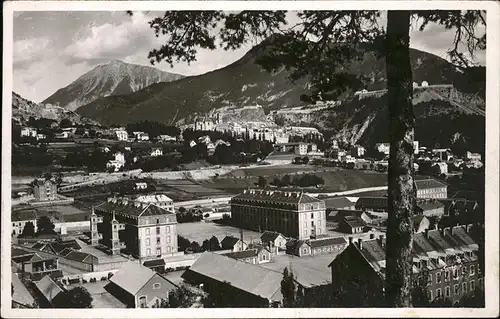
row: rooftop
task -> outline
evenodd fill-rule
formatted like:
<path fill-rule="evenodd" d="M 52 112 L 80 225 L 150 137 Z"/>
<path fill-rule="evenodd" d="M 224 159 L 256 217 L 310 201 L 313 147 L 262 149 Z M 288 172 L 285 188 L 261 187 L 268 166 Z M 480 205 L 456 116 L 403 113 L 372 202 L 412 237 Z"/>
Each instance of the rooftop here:
<path fill-rule="evenodd" d="M 354 228 L 359 227 L 363 227 L 365 226 L 365 222 L 360 218 L 356 216 L 347 216 L 343 218 L 343 220 L 349 227 Z"/>
<path fill-rule="evenodd" d="M 155 274 L 151 269 L 133 261 L 128 261 L 111 277 L 110 281 L 123 289 L 132 295 L 136 295 L 139 291 Z"/>
<path fill-rule="evenodd" d="M 12 300 L 20 304 L 28 306 L 34 304 L 35 300 L 31 294 L 29 292 L 24 284 L 22 283 L 17 274 L 12 274 L 12 284 L 14 287 L 14 291 L 12 295 Z"/>
<path fill-rule="evenodd" d="M 434 179 L 427 179 L 425 180 L 417 180 L 414 182 L 417 190 L 422 189 L 438 188 L 447 187 L 447 185 L 442 182 L 439 181 Z"/>
<path fill-rule="evenodd" d="M 63 292 L 62 288 L 59 287 L 50 277 L 51 276 L 44 276 L 40 281 L 36 282 L 35 281 L 35 285 L 42 294 L 48 301 L 52 301 L 59 293 Z"/>
<path fill-rule="evenodd" d="M 256 248 L 254 249 L 248 249 L 243 251 L 227 253 L 223 254 L 225 256 L 235 259 L 243 259 L 250 258 L 258 256 L 258 254 L 260 250 Z"/>
<path fill-rule="evenodd" d="M 36 210 L 32 209 L 30 209 L 28 210 L 12 211 L 11 216 L 11 220 L 12 222 L 19 221 L 23 221 L 36 220 L 37 218 Z"/>
<path fill-rule="evenodd" d="M 172 214 L 172 213 L 165 209 L 155 205 L 151 203 L 145 203 L 142 206 L 140 202 L 135 202 L 125 199 L 121 199 L 111 198 L 107 201 L 95 207 L 96 210 L 112 213 L 113 212 L 118 215 L 123 215 L 135 218 L 146 216 L 154 216 Z"/>
<path fill-rule="evenodd" d="M 342 245 L 347 244 L 346 240 L 342 237 L 337 237 L 333 238 L 325 238 L 313 240 L 309 240 L 309 245 L 313 248 L 329 246 L 336 245 Z"/>
<path fill-rule="evenodd" d="M 136 201 L 149 203 L 164 202 L 173 202 L 172 199 L 167 196 L 163 194 L 157 194 L 155 195 L 142 195 L 137 197 L 136 200 Z"/>
<path fill-rule="evenodd" d="M 417 202 L 417 207 L 423 210 L 424 211 L 436 209 L 445 207 L 445 205 L 440 202 L 436 200 L 432 201 L 427 201 Z"/>
<path fill-rule="evenodd" d="M 343 208 L 347 207 L 354 206 L 354 203 L 350 201 L 347 197 L 333 197 L 335 198 L 330 198 L 324 199 L 325 204 L 326 208 Z"/>
<path fill-rule="evenodd" d="M 261 190 L 249 189 L 244 191 L 238 195 L 232 198 L 231 201 L 244 200 L 262 201 L 271 202 L 276 202 L 288 204 L 320 203 L 324 203 L 323 201 L 316 198 L 310 196 L 301 192 L 292 192 Z"/>
<path fill-rule="evenodd" d="M 272 231 L 264 231 L 260 238 L 263 243 L 265 243 L 274 242 L 279 236 L 283 236 L 280 233 Z"/>
<path fill-rule="evenodd" d="M 282 300 L 280 284 L 283 276 L 281 272 L 271 270 L 255 265 L 244 262 L 225 256 L 209 252 L 204 252 L 200 257 L 182 276 L 184 278 L 189 277 L 191 273 L 197 273 L 209 278 L 222 282 L 226 281 L 237 288 L 260 297 L 271 300 Z"/>

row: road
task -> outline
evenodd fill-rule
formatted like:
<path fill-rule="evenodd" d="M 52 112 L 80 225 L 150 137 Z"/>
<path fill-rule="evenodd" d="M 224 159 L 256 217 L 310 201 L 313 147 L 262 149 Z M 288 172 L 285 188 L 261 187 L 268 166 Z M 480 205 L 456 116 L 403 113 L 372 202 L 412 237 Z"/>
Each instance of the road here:
<path fill-rule="evenodd" d="M 187 208 L 197 206 L 197 205 L 204 206 L 210 206 L 220 204 L 228 204 L 232 196 L 229 197 L 224 197 L 212 198 L 196 200 L 181 202 L 176 202 L 176 207 L 183 207 Z M 381 186 L 377 187 L 373 187 L 357 189 L 346 191 L 339 192 L 321 193 L 304 193 L 313 197 L 317 197 L 321 195 L 324 196 L 342 196 L 371 191 L 387 190 L 387 186 Z"/>

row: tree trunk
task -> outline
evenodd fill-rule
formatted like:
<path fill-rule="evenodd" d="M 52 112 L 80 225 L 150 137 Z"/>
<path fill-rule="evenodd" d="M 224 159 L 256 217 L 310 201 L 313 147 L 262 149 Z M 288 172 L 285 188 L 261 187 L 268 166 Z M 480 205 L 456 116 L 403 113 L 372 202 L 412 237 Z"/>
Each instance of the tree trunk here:
<path fill-rule="evenodd" d="M 409 35 L 410 11 L 389 11 L 388 16 L 386 40 L 386 64 L 388 95 L 390 153 L 388 176 L 388 211 L 386 257 L 386 279 L 385 296 L 389 307 L 411 307 L 412 265 L 412 249 L 413 235 L 412 218 L 414 211 L 416 194 L 414 188 L 413 175 L 414 171 L 413 164 L 414 114 L 412 100 L 412 74 L 409 53 Z"/>

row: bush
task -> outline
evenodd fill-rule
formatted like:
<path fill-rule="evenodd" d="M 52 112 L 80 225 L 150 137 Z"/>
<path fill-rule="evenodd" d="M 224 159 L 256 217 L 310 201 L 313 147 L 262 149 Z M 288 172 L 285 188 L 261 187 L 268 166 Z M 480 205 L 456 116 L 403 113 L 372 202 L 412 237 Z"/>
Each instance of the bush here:
<path fill-rule="evenodd" d="M 88 283 L 88 281 L 82 278 L 82 283 Z"/>
<path fill-rule="evenodd" d="M 171 272 L 175 271 L 175 269 L 170 267 L 169 267 L 165 269 L 165 272 Z"/>
<path fill-rule="evenodd" d="M 101 277 L 101 281 L 106 281 L 108 278 L 106 276 L 102 276 L 104 277 Z"/>
<path fill-rule="evenodd" d="M 114 275 L 112 272 L 109 272 L 107 276 L 108 280 L 109 279 Z"/>

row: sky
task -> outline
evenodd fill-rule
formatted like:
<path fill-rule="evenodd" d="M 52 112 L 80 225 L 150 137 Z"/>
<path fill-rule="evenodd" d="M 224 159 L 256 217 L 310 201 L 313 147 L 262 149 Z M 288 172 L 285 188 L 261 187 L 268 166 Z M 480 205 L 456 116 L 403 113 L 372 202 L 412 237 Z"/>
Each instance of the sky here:
<path fill-rule="evenodd" d="M 135 64 L 150 65 L 147 56 L 151 49 L 160 47 L 165 38 L 156 38 L 148 23 L 153 18 L 162 14 L 161 12 L 135 12 L 133 16 L 129 16 L 123 11 L 98 11 L 90 12 L 78 11 L 56 12 L 51 11 L 14 12 L 13 45 L 13 90 L 25 98 L 39 103 L 59 89 L 65 87 L 82 75 L 100 64 L 105 64 L 116 59 Z M 189 65 L 182 63 L 175 64 L 173 68 L 164 62 L 154 66 L 164 71 L 188 75 L 197 75 L 221 68 L 238 60 L 256 43 L 250 43 L 235 51 L 213 50 L 198 50 L 197 60 Z M 412 29 L 410 47 L 446 58 L 446 51 L 451 47 L 454 32 L 437 25 L 430 25 L 422 32 Z M 478 63 L 485 65 L 485 52 L 479 52 L 476 57 Z M 289 23 L 293 23 L 293 13 L 289 14 Z"/>

